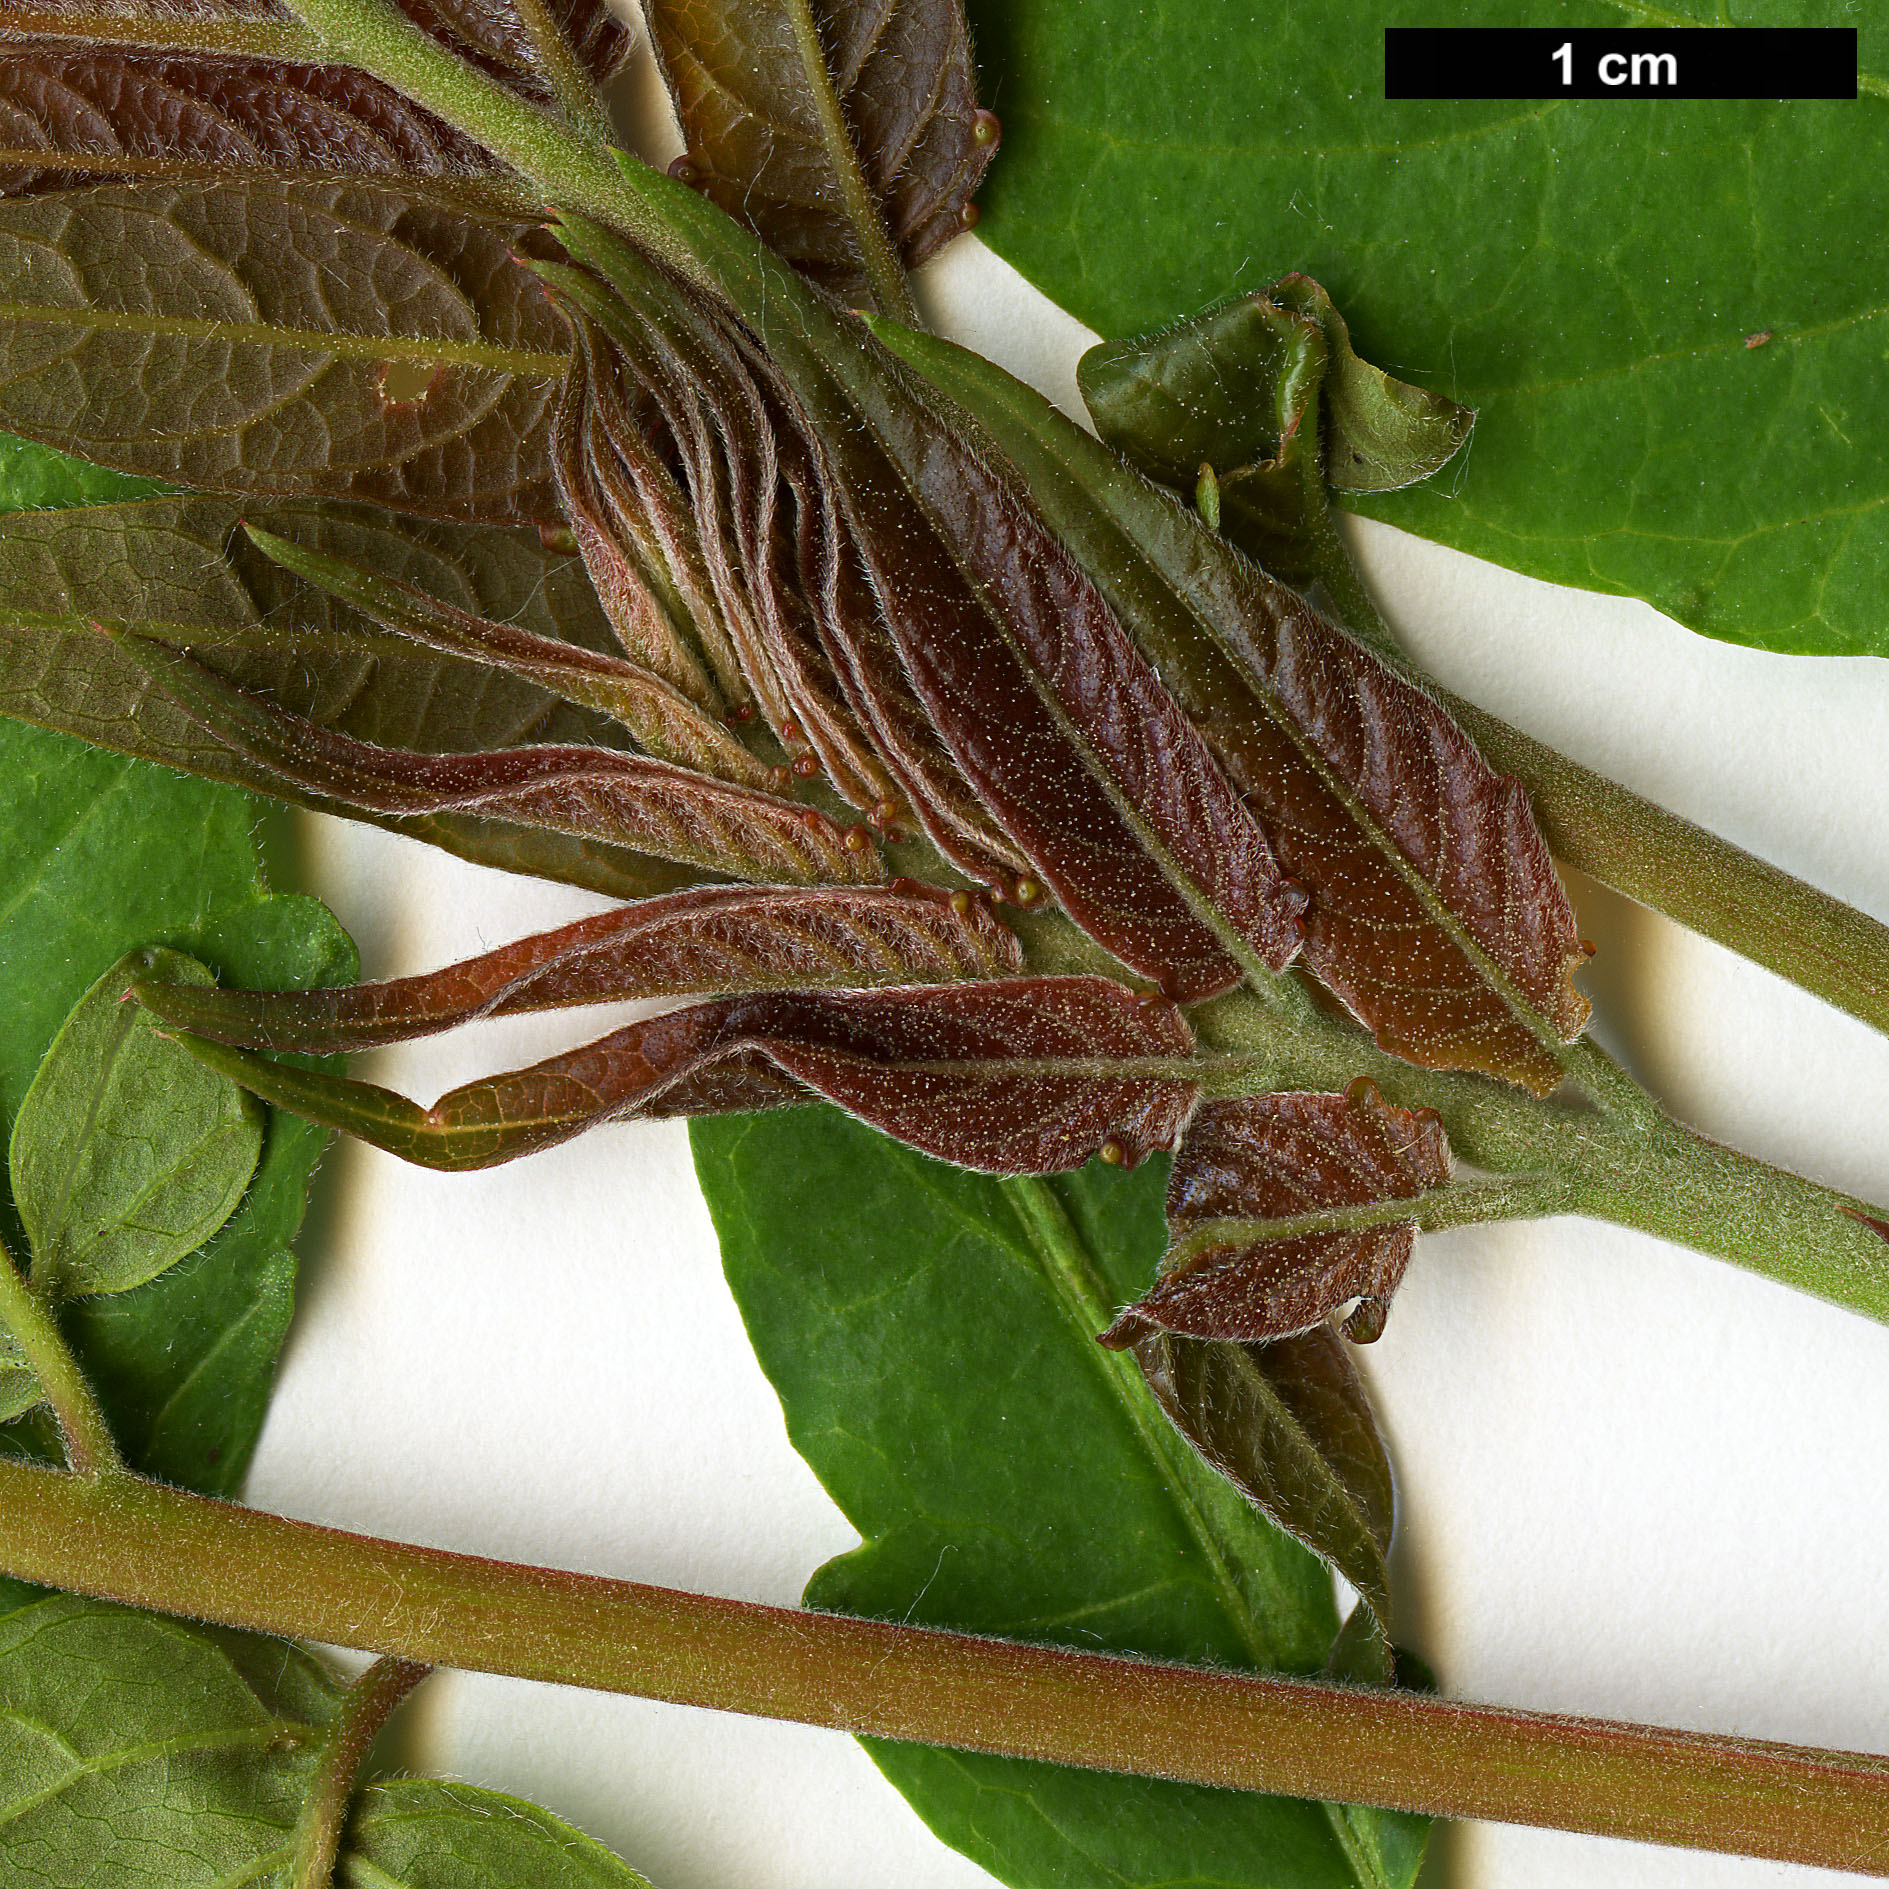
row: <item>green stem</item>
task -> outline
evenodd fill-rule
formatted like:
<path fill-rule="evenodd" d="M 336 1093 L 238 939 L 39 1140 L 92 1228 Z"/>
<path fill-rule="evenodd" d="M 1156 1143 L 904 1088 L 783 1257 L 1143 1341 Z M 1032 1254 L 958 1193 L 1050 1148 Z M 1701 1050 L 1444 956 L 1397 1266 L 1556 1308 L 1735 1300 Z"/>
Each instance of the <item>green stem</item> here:
<path fill-rule="evenodd" d="M 820 125 L 823 145 L 840 190 L 847 216 L 857 241 L 864 270 L 878 311 L 913 327 L 921 326 L 907 287 L 902 263 L 892 244 L 882 212 L 861 170 L 858 152 L 832 80 L 826 50 L 808 0 L 784 0 L 808 88 Z"/>
<path fill-rule="evenodd" d="M 380 1730 L 397 1707 L 428 1674 L 428 1666 L 382 1656 L 347 1689 L 291 1840 L 288 1889 L 331 1889 L 337 1857 L 357 1777 Z"/>
<path fill-rule="evenodd" d="M 121 1471 L 123 1466 L 102 1411 L 62 1335 L 50 1307 L 28 1285 L 5 1246 L 0 1243 L 0 1325 L 11 1333 L 58 1421 L 69 1466 L 77 1476 L 98 1477 Z"/>
<path fill-rule="evenodd" d="M 541 73 L 550 80 L 555 96 L 574 129 L 600 143 L 609 143 L 613 129 L 592 77 L 578 57 L 560 22 L 544 0 L 511 0 L 532 41 Z"/>
<path fill-rule="evenodd" d="M 1337 1091 L 1362 1073 L 1399 1106 L 1437 1110 L 1456 1156 L 1500 1175 L 1543 1177 L 1562 1193 L 1536 1210 L 1578 1213 L 1657 1234 L 1889 1324 L 1889 1239 L 1871 1223 L 1889 1224 L 1889 1210 L 1829 1189 L 1709 1140 L 1673 1120 L 1649 1101 L 1633 1114 L 1608 1114 L 1555 1097 L 1541 1102 L 1493 1079 L 1418 1069 L 1387 1054 L 1340 1020 L 1310 1008 L 1288 1017 L 1257 993 L 1240 990 L 1189 1011 L 1199 1041 L 1217 1053 L 1241 1052 L 1259 1059 L 1273 1088 Z"/>
<path fill-rule="evenodd" d="M 1230 1788 L 1501 1820 L 1889 1875 L 1889 1759 L 1454 1703 L 1413 1694 L 1208 1671 L 744 1603 L 380 1541 L 257 1513 L 132 1478 L 90 1480 L 0 1461 L 0 1567 L 17 1577 L 237 1627 L 366 1648 L 418 1663 L 451 1665 L 834 1727 L 857 1733 Z"/>
<path fill-rule="evenodd" d="M 1391 1196 L 1360 1205 L 1312 1209 L 1299 1214 L 1271 1219 L 1246 1216 L 1218 1218 L 1198 1223 L 1169 1246 L 1163 1267 L 1178 1267 L 1206 1252 L 1229 1246 L 1293 1240 L 1327 1233 L 1357 1231 L 1412 1222 L 1425 1232 L 1501 1220 L 1544 1217 L 1565 1210 L 1573 1193 L 1569 1183 L 1554 1176 L 1526 1176 L 1452 1182 L 1413 1196 Z"/>

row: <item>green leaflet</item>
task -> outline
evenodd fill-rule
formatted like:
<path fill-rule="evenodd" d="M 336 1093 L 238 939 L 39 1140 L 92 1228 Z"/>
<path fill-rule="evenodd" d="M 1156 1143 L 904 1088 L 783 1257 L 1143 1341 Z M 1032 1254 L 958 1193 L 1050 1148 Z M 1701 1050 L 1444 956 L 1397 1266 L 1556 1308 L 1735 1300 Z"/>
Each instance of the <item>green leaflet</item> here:
<path fill-rule="evenodd" d="M 1008 136 L 985 196 L 985 238 L 1053 298 L 1107 335 L 1133 333 L 1297 269 L 1318 278 L 1345 312 L 1360 354 L 1480 409 L 1474 443 L 1460 471 L 1424 488 L 1361 500 L 1361 511 L 1552 581 L 1641 596 L 1704 633 L 1773 648 L 1828 653 L 1889 652 L 1877 581 L 1889 543 L 1889 445 L 1874 418 L 1889 323 L 1881 287 L 1879 180 L 1889 165 L 1889 29 L 1881 15 L 1789 0 L 1739 10 L 1742 23 L 1859 24 L 1863 96 L 1852 103 L 1384 102 L 1380 37 L 1385 26 L 1449 24 L 1416 0 L 1372 8 L 1289 1 L 1258 18 L 1205 4 L 971 0 L 980 57 Z M 1559 25 L 1632 26 L 1648 17 L 1638 6 L 1579 0 L 1556 13 Z M 1720 9 L 1684 0 L 1660 13 L 1664 23 L 1720 24 Z"/>
<path fill-rule="evenodd" d="M 263 1115 L 252 1099 L 214 1075 L 125 996 L 140 972 L 199 986 L 214 982 L 204 966 L 176 951 L 132 952 L 114 964 L 80 1001 L 46 1054 L 15 1120 L 10 1143 L 10 1170 L 17 1209 L 29 1235 L 36 1283 L 63 1296 L 117 1293 L 152 1280 L 210 1238 L 234 1211 L 255 1169 L 262 1143 Z"/>
<path fill-rule="evenodd" d="M 259 881 L 248 797 L 14 723 L 0 721 L 0 776 L 10 784 L 0 817 L 0 1113 L 11 1122 L 64 1016 L 99 974 L 135 945 L 161 944 L 186 950 L 234 983 L 284 985 L 345 981 L 356 971 L 353 950 L 330 915 L 312 898 L 270 894 Z M 272 1115 L 259 1166 L 244 1203 L 205 1249 L 132 1292 L 67 1308 L 65 1321 L 131 1463 L 146 1472 L 210 1493 L 233 1493 L 254 1446 L 292 1299 L 295 1260 L 288 1246 L 301 1220 L 307 1179 L 326 1137 L 293 1117 Z M 8 1203 L 7 1243 L 26 1252 Z"/>
<path fill-rule="evenodd" d="M 269 893 L 260 880 L 249 797 L 88 747 L 60 735 L 0 720 L 0 1009 L 0 1119 L 11 1124 L 61 1022 L 91 983 L 126 951 L 158 944 L 186 950 L 233 982 L 290 985 L 348 981 L 358 970 L 351 943 L 316 900 Z M 205 1249 L 131 1292 L 69 1304 L 62 1317 L 131 1466 L 186 1487 L 224 1496 L 238 1489 L 260 1430 L 275 1364 L 291 1313 L 296 1261 L 289 1244 L 301 1222 L 309 1177 L 326 1137 L 295 1117 L 270 1115 L 260 1162 L 242 1205 Z M 0 508 L 69 506 L 117 497 L 110 474 L 18 441 L 0 453 Z M 0 1445 L 33 1451 L 49 1442 L 35 1416 L 0 1433 Z M 0 1204 L 0 1230 L 19 1256 L 28 1249 L 9 1194 Z M 28 1590 L 0 1581 L 0 1602 Z"/>
<path fill-rule="evenodd" d="M 0 1878 L 58 1889 L 113 1889 L 135 1880 L 184 1889 L 267 1882 L 281 1865 L 341 1689 L 309 1653 L 283 1642 L 224 1632 L 72 1597 L 58 1595 L 0 1618 Z M 336 1873 L 340 1889 L 644 1889 L 643 1879 L 608 1852 L 539 1808 L 492 1792 L 424 1779 L 405 1779 L 361 1791 Z"/>
<path fill-rule="evenodd" d="M 1112 1310 L 1145 1287 L 1164 1243 L 1161 1161 L 1127 1175 L 1097 1165 L 1054 1182 L 1005 1183 L 937 1164 L 825 1109 L 691 1124 L 698 1171 L 721 1237 L 725 1269 L 763 1366 L 781 1397 L 793 1441 L 866 1540 L 813 1578 L 808 1604 L 982 1632 L 1246 1667 L 1312 1672 L 1323 1662 L 1337 1626 L 1328 1580 L 1315 1559 L 1269 1526 L 1169 1428 L 1127 1360 L 1104 1353 L 1092 1338 Z M 874 1759 L 941 1837 L 1020 1889 L 1120 1889 L 1123 1882 L 1212 1883 L 1235 1889 L 1390 1889 L 1414 1879 L 1426 1827 L 1418 1820 L 1167 1785 L 911 1746 L 873 1744 Z M 1044 1243 L 1067 1229 L 1076 1258 L 1062 1266 Z"/>

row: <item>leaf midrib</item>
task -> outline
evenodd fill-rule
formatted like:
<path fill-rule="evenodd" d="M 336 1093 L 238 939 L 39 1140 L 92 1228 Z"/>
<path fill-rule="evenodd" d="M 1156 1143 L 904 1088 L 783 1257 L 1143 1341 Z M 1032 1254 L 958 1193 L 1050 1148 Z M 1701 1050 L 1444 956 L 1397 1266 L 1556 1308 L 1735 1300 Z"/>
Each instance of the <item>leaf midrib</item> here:
<path fill-rule="evenodd" d="M 300 351 L 345 359 L 410 362 L 416 365 L 447 363 L 476 367 L 527 378 L 559 379 L 569 364 L 565 356 L 510 348 L 495 342 L 395 335 L 371 336 L 280 327 L 262 323 L 98 310 L 94 308 L 0 303 L 0 319 L 185 340 L 215 340 L 242 346 Z"/>

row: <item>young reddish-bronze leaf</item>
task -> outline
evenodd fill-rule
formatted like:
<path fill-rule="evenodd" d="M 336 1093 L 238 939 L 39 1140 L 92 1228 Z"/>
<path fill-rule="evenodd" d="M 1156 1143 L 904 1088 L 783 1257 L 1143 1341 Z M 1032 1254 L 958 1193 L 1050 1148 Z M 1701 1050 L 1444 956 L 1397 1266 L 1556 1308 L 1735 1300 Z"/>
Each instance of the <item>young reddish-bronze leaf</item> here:
<path fill-rule="evenodd" d="M 549 463 L 550 412 L 569 349 L 563 323 L 509 256 L 526 231 L 475 221 L 420 196 L 367 183 L 287 185 L 256 178 L 214 185 L 115 185 L 0 202 L 0 425 L 103 463 L 212 490 L 279 495 L 342 494 L 417 513 L 494 521 L 559 522 Z"/>
<path fill-rule="evenodd" d="M 621 647 L 711 714 L 752 707 L 752 692 L 721 617 L 688 498 L 655 438 L 661 419 L 647 400 L 634 401 L 592 344 L 587 323 L 576 324 L 576 352 L 558 403 L 552 459 L 563 507 L 591 580 Z"/>
<path fill-rule="evenodd" d="M 813 624 L 796 545 L 813 499 L 805 452 L 770 394 L 771 369 L 758 356 L 745 357 L 720 316 L 668 276 L 654 273 L 627 299 L 616 299 L 578 271 L 543 270 L 558 292 L 603 323 L 587 339 L 602 412 L 610 399 L 603 385 L 619 371 L 636 380 L 682 467 L 719 609 L 768 720 L 797 768 L 824 773 L 842 797 L 863 810 L 879 807 L 892 794 L 893 782 L 852 712 Z"/>
<path fill-rule="evenodd" d="M 1133 1344 L 1133 1355 L 1158 1403 L 1207 1463 L 1241 1489 L 1266 1515 L 1341 1572 L 1361 1596 L 1371 1631 L 1341 1637 L 1340 1647 L 1350 1654 L 1339 1675 L 1383 1682 L 1392 1677 L 1393 1659 L 1387 1636 L 1390 1597 L 1387 1565 L 1393 1522 L 1393 1477 L 1363 1383 L 1336 1331 L 1328 1323 L 1265 1345 L 1193 1338 L 1164 1330 L 1149 1331 Z"/>
<path fill-rule="evenodd" d="M 1154 1287 L 1111 1325 L 1101 1342 L 1120 1349 L 1158 1327 L 1196 1337 L 1263 1342 L 1310 1330 L 1351 1298 L 1362 1301 L 1346 1322 L 1346 1334 L 1362 1342 L 1376 1336 L 1409 1257 L 1417 1209 L 1397 1209 L 1447 1182 L 1450 1158 L 1441 1125 L 1430 1111 L 1410 1112 L 1386 1103 L 1368 1080 L 1360 1078 L 1342 1095 L 1292 1093 L 1211 1103 L 1198 1113 L 1176 1158 L 1167 1196 L 1172 1247 Z"/>
<path fill-rule="evenodd" d="M 235 687 L 188 656 L 143 639 L 121 636 L 120 644 L 192 719 L 273 777 L 346 806 L 392 816 L 474 813 L 637 849 L 718 874 L 750 880 L 795 883 L 875 883 L 884 869 L 863 828 L 843 832 L 820 812 L 658 762 L 601 748 L 538 746 L 469 754 L 423 754 L 365 743 L 281 710 Z"/>
<path fill-rule="evenodd" d="M 975 74 L 960 0 L 785 0 L 649 0 L 646 10 L 658 59 L 689 145 L 681 170 L 778 253 L 823 285 L 852 294 L 868 279 L 843 171 L 851 167 L 906 267 L 915 267 L 975 220 L 968 202 L 998 146 L 998 121 L 977 107 Z M 821 68 L 810 72 L 793 16 L 804 9 L 804 30 L 818 35 Z"/>
<path fill-rule="evenodd" d="M 624 277 L 625 296 L 611 300 L 587 277 L 568 272 L 552 277 L 645 363 L 653 396 L 686 446 L 692 485 L 716 505 L 723 489 L 751 491 L 753 497 L 733 518 L 738 555 L 716 564 L 731 610 L 763 646 L 752 655 L 793 714 L 795 727 L 840 793 L 887 824 L 911 808 L 945 856 L 973 877 L 992 884 L 1024 874 L 1029 866 L 962 775 L 915 693 L 886 629 L 803 414 L 765 355 L 715 309 L 668 276 Z M 776 470 L 776 479 L 758 481 L 744 468 L 739 443 Z M 701 395 L 719 389 L 722 425 L 702 426 Z M 780 550 L 783 537 L 793 546 L 791 564 Z"/>
<path fill-rule="evenodd" d="M 279 706 L 378 745 L 452 752 L 536 742 L 611 741 L 612 724 L 522 681 L 394 639 L 258 554 L 237 527 L 238 505 L 224 498 L 189 496 L 0 516 L 0 711 L 116 749 L 333 813 L 337 805 L 274 776 L 196 724 L 97 623 L 190 648 L 199 661 Z M 548 551 L 536 533 L 403 518 L 354 504 L 296 502 L 256 507 L 250 515 L 294 537 L 536 634 L 588 646 L 608 644 L 609 631 L 575 561 Z M 472 860 L 633 899 L 701 880 L 701 871 L 592 840 L 465 815 L 365 816 Z"/>
<path fill-rule="evenodd" d="M 297 34 L 292 10 L 277 0 L 17 0 L 0 19 L 0 41 L 11 33 L 90 43 L 233 54 L 265 51 L 278 55 L 283 40 L 297 40 L 309 51 L 310 34 Z M 469 56 L 516 89 L 542 102 L 552 97 L 527 24 L 511 0 L 399 0 L 404 13 L 452 49 Z M 548 10 L 580 62 L 599 82 L 615 73 L 634 41 L 602 0 L 549 0 Z"/>
<path fill-rule="evenodd" d="M 0 195 L 38 193 L 116 178 L 265 175 L 316 178 L 338 173 L 465 181 L 493 175 L 499 168 L 487 152 L 379 81 L 353 69 L 172 53 L 101 50 L 45 41 L 9 47 L 0 62 Z"/>
<path fill-rule="evenodd" d="M 650 671 L 616 657 L 479 617 L 441 602 L 414 586 L 382 577 L 362 565 L 302 546 L 251 525 L 247 535 L 268 557 L 371 618 L 425 646 L 517 675 L 568 701 L 606 714 L 630 731 L 647 752 L 686 767 L 758 789 L 769 785 L 769 771 L 722 726 L 710 720 L 678 690 Z"/>
<path fill-rule="evenodd" d="M 1561 1077 L 1553 1046 L 1579 1034 L 1589 1007 L 1568 979 L 1586 956 L 1564 891 L 1517 783 L 1495 775 L 1435 701 L 1372 657 L 1222 540 L 1192 511 L 1130 470 L 1105 447 L 1003 371 L 947 344 L 879 324 L 882 334 L 956 402 L 939 422 L 974 434 L 1013 463 L 1063 540 L 1115 605 L 1247 795 L 1285 871 L 1312 894 L 1305 922 L 1305 962 L 1392 1051 L 1424 1066 L 1484 1070 L 1546 1093 Z"/>
<path fill-rule="evenodd" d="M 1080 1166 L 1102 1148 L 1126 1164 L 1175 1139 L 1196 1099 L 1190 1031 L 1172 1005 L 1143 1003 L 1111 980 L 1075 976 L 844 993 L 796 993 L 732 998 L 675 1011 L 532 1067 L 457 1088 L 426 1109 L 382 1089 L 285 1064 L 221 1044 L 187 1037 L 194 1053 L 270 1101 L 426 1166 L 485 1167 L 564 1141 L 600 1123 L 637 1117 L 735 1111 L 824 1097 L 900 1140 L 946 1160 L 995 1172 L 1047 1172 Z"/>
<path fill-rule="evenodd" d="M 755 300 L 740 312 L 760 326 L 776 367 L 809 418 L 809 433 L 907 675 L 960 769 L 1008 836 L 1076 923 L 1133 968 L 1190 999 L 1230 987 L 1255 961 L 1277 970 L 1296 952 L 1302 893 L 1288 883 L 1206 745 L 1128 638 L 1097 590 L 1058 544 L 1016 480 L 1001 476 L 939 421 L 914 378 L 859 328 L 795 278 L 763 267 L 759 284 L 731 269 L 730 286 Z M 651 267 L 630 247 L 586 219 L 568 217 L 559 230 L 567 246 L 635 297 L 651 279 Z"/>
<path fill-rule="evenodd" d="M 517 942 L 430 974 L 347 988 L 276 993 L 148 984 L 139 994 L 162 1019 L 204 1037 L 272 1051 L 324 1053 L 370 1047 L 433 1033 L 485 1016 L 635 998 L 835 987 L 851 989 L 1014 977 L 1023 969 L 1019 944 L 980 900 L 915 885 L 886 890 L 713 887 L 652 899 Z"/>

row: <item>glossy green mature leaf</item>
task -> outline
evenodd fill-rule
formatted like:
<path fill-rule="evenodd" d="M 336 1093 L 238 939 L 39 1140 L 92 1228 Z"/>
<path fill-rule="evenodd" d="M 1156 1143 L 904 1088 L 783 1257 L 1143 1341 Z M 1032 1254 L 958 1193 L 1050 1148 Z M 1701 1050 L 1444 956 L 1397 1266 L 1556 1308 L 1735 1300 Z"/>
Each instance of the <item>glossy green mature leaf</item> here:
<path fill-rule="evenodd" d="M 966 208 L 998 146 L 998 121 L 977 107 L 976 78 L 961 0 L 821 0 L 653 0 L 647 9 L 654 47 L 689 148 L 679 170 L 794 265 L 837 292 L 863 289 L 868 278 L 843 172 L 856 169 L 862 192 L 907 267 L 915 267 L 976 219 Z M 820 52 L 811 71 L 793 20 L 800 9 Z"/>
<path fill-rule="evenodd" d="M 230 1216 L 246 1189 L 260 1156 L 264 1118 L 252 1100 L 209 1074 L 173 1039 L 164 1037 L 128 994 L 140 974 L 197 986 L 212 983 L 210 971 L 182 953 L 160 949 L 131 953 L 109 969 L 82 999 L 53 1041 L 14 1120 L 8 1157 L 15 1206 L 27 1230 L 36 1285 L 61 1297 L 123 1292 L 151 1280 L 208 1240 Z"/>
<path fill-rule="evenodd" d="M 516 224 L 477 222 L 418 193 L 366 183 L 113 184 L 0 203 L 0 425 L 121 469 L 245 495 L 348 495 L 427 515 L 556 522 L 549 463 L 550 408 L 569 344 L 558 318 L 511 256 L 530 233 Z"/>
<path fill-rule="evenodd" d="M 289 576 L 238 531 L 239 515 L 324 555 L 344 558 L 465 612 L 593 651 L 615 645 L 578 561 L 546 547 L 536 532 L 394 517 L 360 504 L 306 501 L 243 507 L 228 499 L 193 496 L 88 504 L 96 481 L 121 478 L 64 460 L 55 476 L 46 449 L 20 442 L 9 456 L 27 482 L 22 499 L 66 507 L 0 515 L 0 711 L 212 778 L 280 793 L 284 787 L 150 690 L 148 675 L 95 627 L 101 623 L 192 648 L 199 659 L 283 707 L 363 740 L 447 753 L 539 741 L 614 742 L 613 724 L 525 680 L 415 646 Z M 611 846 L 489 821 L 438 815 L 393 825 L 479 862 L 584 884 L 617 897 L 640 897 L 688 882 L 680 868 Z"/>
<path fill-rule="evenodd" d="M 16 723 L 0 721 L 0 908 L 0 1115 L 12 1120 L 61 1022 L 88 986 L 128 949 L 156 943 L 187 951 L 232 981 L 273 987 L 344 980 L 355 973 L 353 950 L 328 913 L 310 898 L 269 893 L 259 881 L 249 798 Z M 233 1493 L 253 1449 L 292 1304 L 296 1261 L 290 1249 L 323 1135 L 290 1116 L 273 1115 L 268 1122 L 261 1163 L 242 1206 L 205 1249 L 132 1292 L 70 1305 L 64 1316 L 130 1461 L 151 1474 L 210 1493 Z M 9 1222 L 8 1243 L 24 1253 L 24 1238 Z"/>
<path fill-rule="evenodd" d="M 782 1399 L 792 1439 L 866 1541 L 814 1577 L 808 1603 L 887 1618 L 1236 1667 L 1313 1672 L 1324 1662 L 1336 1625 L 1329 1584 L 1317 1560 L 1268 1525 L 1168 1427 L 1131 1363 L 1092 1342 L 1117 1305 L 1145 1288 L 1163 1245 L 1160 1163 L 1132 1176 L 1095 1166 L 1053 1182 L 999 1182 L 939 1166 L 825 1110 L 693 1125 L 697 1165 L 722 1242 L 725 1268 L 758 1354 Z M 1400 1889 L 1414 1878 L 1424 1841 L 1421 1821 L 877 1742 L 873 1758 L 941 1836 L 1018 1889 L 1121 1889 L 1122 1883 L 1213 1883 L 1229 1889 Z"/>
<path fill-rule="evenodd" d="M 1382 93 L 1382 30 L 1439 21 L 1420 0 L 1364 8 L 1289 0 L 1254 22 L 1212 6 L 1147 7 L 1138 0 L 971 0 L 972 25 L 1009 141 L 986 198 L 985 238 L 1055 300 L 1107 335 L 1135 333 L 1290 270 L 1313 274 L 1346 312 L 1361 354 L 1480 409 L 1475 446 L 1454 479 L 1369 501 L 1361 509 L 1443 542 L 1551 580 L 1637 595 L 1707 634 L 1788 650 L 1889 652 L 1878 578 L 1889 549 L 1889 447 L 1874 416 L 1884 347 L 1879 180 L 1889 167 L 1889 29 L 1879 12 L 1846 13 L 1811 0 L 1771 0 L 1733 10 L 1738 23 L 1859 25 L 1863 96 L 1854 102 L 1385 102 Z M 1631 26 L 1644 13 L 1606 0 L 1579 0 L 1556 11 L 1557 26 Z M 1724 9 L 1690 0 L 1662 12 L 1667 23 L 1723 24 Z"/>
<path fill-rule="evenodd" d="M 193 1889 L 284 1879 L 291 1835 L 340 1701 L 341 1687 L 310 1654 L 293 1645 L 60 1595 L 0 1618 L 0 1876 L 49 1889 L 116 1889 L 135 1880 Z M 537 1807 L 492 1792 L 423 1778 L 368 1785 L 357 1795 L 334 1879 L 339 1889 L 644 1889 L 644 1880 L 605 1849 Z"/>

